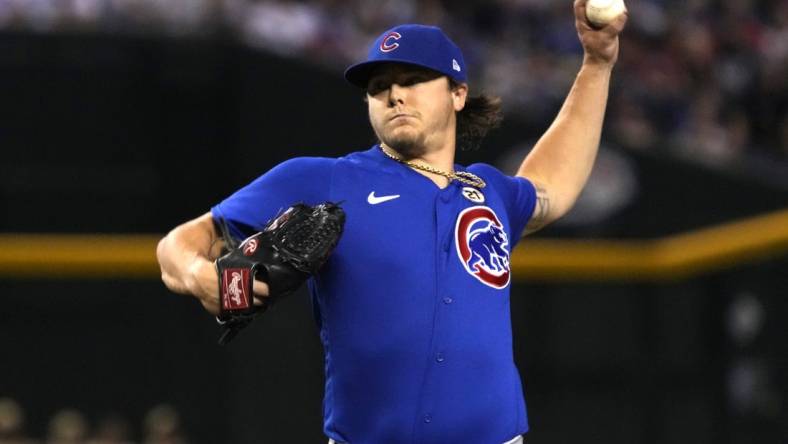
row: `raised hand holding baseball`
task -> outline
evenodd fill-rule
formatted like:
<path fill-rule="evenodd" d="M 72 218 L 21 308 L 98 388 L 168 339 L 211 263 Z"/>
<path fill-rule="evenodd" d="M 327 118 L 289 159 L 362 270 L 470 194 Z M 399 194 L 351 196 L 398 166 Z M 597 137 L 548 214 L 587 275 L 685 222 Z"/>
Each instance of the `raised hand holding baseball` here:
<path fill-rule="evenodd" d="M 629 17 L 623 0 L 575 0 L 574 7 L 577 31 L 585 52 L 585 62 L 592 63 L 613 65 L 617 60 L 619 48 L 619 41 L 618 36 L 623 30 Z"/>

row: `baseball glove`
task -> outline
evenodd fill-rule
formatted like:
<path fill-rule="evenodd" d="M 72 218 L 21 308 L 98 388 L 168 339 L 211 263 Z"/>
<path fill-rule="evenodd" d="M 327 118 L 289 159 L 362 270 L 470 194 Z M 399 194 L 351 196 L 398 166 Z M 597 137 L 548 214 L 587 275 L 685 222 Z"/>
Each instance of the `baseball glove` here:
<path fill-rule="evenodd" d="M 312 207 L 300 203 L 292 206 L 268 223 L 263 230 L 249 237 L 239 244 L 230 235 L 225 222 L 218 223 L 230 251 L 215 261 L 219 279 L 220 312 L 217 318 L 222 330 L 219 340 L 220 346 L 228 343 L 242 329 L 271 306 L 280 298 L 296 290 L 310 276 L 314 275 L 326 261 L 340 238 L 344 226 L 345 212 L 336 204 L 328 202 Z M 253 282 L 257 278 L 269 286 L 269 297 L 262 297 L 263 305 L 254 305 Z"/>

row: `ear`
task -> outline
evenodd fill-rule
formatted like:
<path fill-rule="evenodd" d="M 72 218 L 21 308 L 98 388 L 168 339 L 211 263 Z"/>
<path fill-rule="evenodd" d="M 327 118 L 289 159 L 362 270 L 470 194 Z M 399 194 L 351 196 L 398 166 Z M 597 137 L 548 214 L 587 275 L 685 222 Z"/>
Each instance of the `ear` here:
<path fill-rule="evenodd" d="M 454 110 L 457 112 L 461 111 L 465 106 L 466 101 L 468 93 L 468 87 L 467 83 L 458 83 L 451 86 L 451 92 Z"/>

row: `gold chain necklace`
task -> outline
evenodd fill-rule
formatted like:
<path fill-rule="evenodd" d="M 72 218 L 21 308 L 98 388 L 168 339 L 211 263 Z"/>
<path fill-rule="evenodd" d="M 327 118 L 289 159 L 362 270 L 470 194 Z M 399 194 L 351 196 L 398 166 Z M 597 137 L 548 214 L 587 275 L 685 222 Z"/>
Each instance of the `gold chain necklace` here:
<path fill-rule="evenodd" d="M 472 173 L 463 171 L 449 172 L 442 171 L 430 166 L 405 160 L 389 152 L 383 143 L 379 145 L 382 152 L 388 157 L 398 162 L 419 170 L 440 175 L 450 180 L 456 180 L 464 184 L 481 189 L 486 186 L 484 180 Z"/>

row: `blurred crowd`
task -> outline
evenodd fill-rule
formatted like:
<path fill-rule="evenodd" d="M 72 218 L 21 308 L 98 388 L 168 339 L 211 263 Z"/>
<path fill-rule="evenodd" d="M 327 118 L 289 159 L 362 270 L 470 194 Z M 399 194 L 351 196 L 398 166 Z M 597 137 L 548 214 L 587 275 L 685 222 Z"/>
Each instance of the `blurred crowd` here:
<path fill-rule="evenodd" d="M 155 406 L 148 411 L 143 420 L 139 434 L 127 419 L 119 415 L 111 414 L 102 417 L 92 427 L 87 416 L 78 410 L 70 408 L 55 412 L 48 421 L 44 435 L 39 438 L 30 433 L 29 426 L 24 410 L 16 401 L 10 398 L 0 398 L 0 444 L 128 444 L 139 442 L 146 444 L 185 444 L 187 441 L 183 432 L 179 415 L 173 407 L 165 404 Z"/>
<path fill-rule="evenodd" d="M 38 31 L 61 30 L 138 33 L 155 32 L 178 35 L 232 35 L 254 46 L 340 70 L 363 55 L 369 42 L 394 23 L 415 22 L 440 25 L 459 43 L 468 59 L 472 89 L 502 96 L 508 111 L 535 128 L 543 128 L 553 118 L 576 74 L 581 50 L 574 31 L 571 0 L 374 0 L 0 0 L 0 27 Z M 745 166 L 785 175 L 788 158 L 788 0 L 629 0 L 630 18 L 611 97 L 608 133 L 620 144 L 660 155 L 672 154 L 715 167 L 740 169 Z"/>

